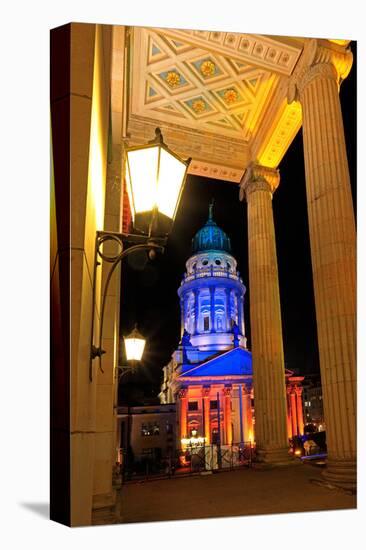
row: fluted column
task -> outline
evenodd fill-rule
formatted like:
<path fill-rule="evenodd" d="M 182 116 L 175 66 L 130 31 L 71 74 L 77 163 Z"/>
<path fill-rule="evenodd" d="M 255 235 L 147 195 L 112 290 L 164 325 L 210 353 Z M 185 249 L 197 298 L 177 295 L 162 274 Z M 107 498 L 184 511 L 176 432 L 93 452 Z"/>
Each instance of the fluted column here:
<path fill-rule="evenodd" d="M 208 388 L 204 387 L 202 393 L 203 399 L 204 421 L 204 429 L 205 445 L 210 445 L 211 440 L 210 425 L 210 388 Z"/>
<path fill-rule="evenodd" d="M 298 431 L 298 435 L 303 435 L 304 433 L 303 409 L 302 396 L 302 388 L 300 387 L 296 387 L 295 389 L 296 399 L 297 419 Z"/>
<path fill-rule="evenodd" d="M 245 415 L 246 413 L 246 409 L 243 405 L 243 386 L 239 384 L 238 392 L 239 390 L 239 409 L 240 437 L 240 443 L 243 443 L 245 440 L 245 433 L 246 419 Z"/>
<path fill-rule="evenodd" d="M 292 428 L 292 432 L 293 436 L 299 435 L 298 434 L 297 416 L 296 405 L 296 397 L 294 389 L 293 389 L 290 394 L 291 414 Z"/>
<path fill-rule="evenodd" d="M 181 317 L 181 336 L 182 336 L 184 331 L 185 325 L 185 295 L 183 292 L 180 298 Z"/>
<path fill-rule="evenodd" d="M 193 290 L 194 298 L 194 334 L 197 334 L 198 332 L 198 324 L 199 306 L 198 302 L 199 298 L 199 291 L 196 289 Z"/>
<path fill-rule="evenodd" d="M 240 199 L 246 198 L 248 206 L 248 245 L 249 255 L 250 313 L 252 344 L 253 378 L 255 401 L 257 455 L 259 459 L 267 462 L 280 463 L 288 461 L 288 444 L 286 420 L 286 401 L 284 360 L 276 248 L 272 204 L 272 195 L 279 183 L 279 171 L 252 164 L 247 169 L 241 184 Z"/>
<path fill-rule="evenodd" d="M 327 427 L 327 439 L 328 459 L 324 474 L 328 482 L 342 487 L 354 489 L 356 485 L 356 244 L 355 225 L 341 108 L 338 92 L 340 81 L 347 76 L 352 64 L 352 53 L 340 48 L 324 47 L 324 43 L 313 39 L 307 43 L 299 73 L 291 80 L 289 90 L 289 102 L 294 99 L 300 100 L 303 113 L 303 133 L 308 213 L 314 289 L 325 420 Z"/>
<path fill-rule="evenodd" d="M 228 288 L 225 289 L 226 301 L 226 330 L 230 331 L 231 329 L 231 321 L 230 302 L 230 298 L 231 290 Z"/>
<path fill-rule="evenodd" d="M 231 445 L 233 441 L 232 433 L 231 400 L 231 395 L 232 391 L 231 387 L 225 387 L 223 392 L 224 394 L 224 411 L 225 433 L 225 437 L 226 435 L 225 441 L 227 445 Z"/>
<path fill-rule="evenodd" d="M 237 322 L 239 329 L 240 334 L 242 334 L 242 328 L 241 326 L 242 322 L 241 318 L 240 301 L 240 294 L 237 292 L 235 292 L 235 297 L 237 308 Z"/>
<path fill-rule="evenodd" d="M 255 438 L 253 421 L 252 410 L 251 395 L 251 391 L 249 388 L 245 393 L 245 398 L 244 402 L 246 402 L 246 425 L 245 423 L 246 429 L 245 431 L 246 435 L 246 441 L 250 441 L 249 440 L 253 442 L 256 438 Z"/>
<path fill-rule="evenodd" d="M 287 396 L 287 426 L 288 438 L 292 438 L 293 434 L 292 427 L 291 408 L 291 404 L 290 397 L 292 389 L 290 385 L 286 388 Z"/>
<path fill-rule="evenodd" d="M 182 388 L 179 392 L 180 406 L 180 439 L 187 437 L 187 399 L 188 401 L 187 394 L 187 390 Z"/>
<path fill-rule="evenodd" d="M 215 288 L 214 286 L 210 286 L 210 321 L 211 325 L 210 330 L 211 333 L 215 332 Z"/>

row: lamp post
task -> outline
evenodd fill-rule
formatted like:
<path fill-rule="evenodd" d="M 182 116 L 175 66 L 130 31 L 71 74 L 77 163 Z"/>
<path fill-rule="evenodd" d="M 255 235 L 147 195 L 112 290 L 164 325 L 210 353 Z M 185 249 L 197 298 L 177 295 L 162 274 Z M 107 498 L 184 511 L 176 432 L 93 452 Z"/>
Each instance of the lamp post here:
<path fill-rule="evenodd" d="M 127 362 L 131 364 L 117 367 L 119 373 L 118 376 L 118 381 L 120 381 L 121 377 L 128 372 L 132 372 L 136 370 L 136 362 L 139 362 L 141 360 L 144 350 L 146 342 L 144 338 L 137 329 L 136 324 L 131 333 L 124 338 Z"/>
<path fill-rule="evenodd" d="M 143 146 L 126 148 L 126 177 L 127 189 L 132 215 L 134 233 L 130 234 L 101 231 L 97 231 L 95 245 L 93 289 L 93 312 L 91 338 L 91 349 L 89 371 L 89 380 L 93 380 L 93 359 L 99 357 L 99 367 L 102 372 L 102 356 L 105 352 L 102 348 L 104 314 L 107 292 L 111 278 L 118 264 L 128 255 L 137 251 L 144 250 L 148 252 L 150 259 L 154 259 L 156 252 L 163 252 L 176 215 L 185 182 L 190 159 L 185 161 L 170 150 L 164 142 L 161 131 L 157 127 L 155 139 Z M 99 339 L 97 345 L 93 343 L 96 291 L 96 279 L 97 269 L 103 261 L 112 263 L 103 289 L 101 305 Z M 103 244 L 109 241 L 116 243 L 119 250 L 115 255 L 109 255 L 103 249 Z"/>

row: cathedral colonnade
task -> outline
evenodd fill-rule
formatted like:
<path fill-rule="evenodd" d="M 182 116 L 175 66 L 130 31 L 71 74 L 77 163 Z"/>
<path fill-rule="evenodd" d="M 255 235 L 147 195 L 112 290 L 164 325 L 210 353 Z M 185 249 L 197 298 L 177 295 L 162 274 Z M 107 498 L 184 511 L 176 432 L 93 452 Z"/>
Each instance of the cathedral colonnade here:
<path fill-rule="evenodd" d="M 352 66 L 352 55 L 351 51 L 328 49 L 312 39 L 307 46 L 301 70 L 293 77 L 289 90 L 289 101 L 297 99 L 301 103 L 303 115 L 303 132 L 306 185 L 312 266 L 325 420 L 327 427 L 328 461 L 324 476 L 329 483 L 352 489 L 356 486 L 356 233 L 339 91 L 341 80 L 347 76 Z"/>
<path fill-rule="evenodd" d="M 349 74 L 352 63 L 352 53 L 340 47 L 327 48 L 323 41 L 312 39 L 306 43 L 301 63 L 289 82 L 288 102 L 299 101 L 302 109 L 303 136 L 308 216 L 319 351 L 325 419 L 327 427 L 328 460 L 324 476 L 328 483 L 354 490 L 356 483 L 356 234 L 339 91 L 340 82 Z M 254 384 L 256 399 L 256 434 L 258 449 L 265 451 L 283 447 L 286 399 L 280 374 L 283 368 L 283 354 L 276 254 L 271 197 L 279 181 L 278 171 L 252 163 L 247 170 L 241 183 L 241 199 L 246 198 L 248 205 L 249 271 L 250 276 L 252 344 Z M 301 415 L 296 417 L 287 415 L 287 423 L 293 432 L 303 420 Z M 268 422 L 270 405 L 276 408 L 275 422 Z M 297 395 L 290 394 L 291 412 L 296 405 Z M 270 371 L 274 382 L 270 390 L 266 383 Z"/>

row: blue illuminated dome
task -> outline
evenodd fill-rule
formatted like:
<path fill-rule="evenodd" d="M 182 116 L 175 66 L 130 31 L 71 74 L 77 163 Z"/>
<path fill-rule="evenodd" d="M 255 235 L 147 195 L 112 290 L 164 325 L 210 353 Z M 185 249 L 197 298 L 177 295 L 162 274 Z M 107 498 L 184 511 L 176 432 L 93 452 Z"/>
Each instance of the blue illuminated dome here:
<path fill-rule="evenodd" d="M 244 302 L 245 287 L 237 269 L 237 263 L 231 252 L 230 239 L 222 229 L 218 227 L 213 218 L 213 203 L 209 209 L 209 216 L 205 225 L 197 232 L 192 241 L 192 254 L 186 262 L 186 269 L 178 292 L 181 308 L 181 335 L 185 331 L 189 335 L 192 346 L 201 352 L 216 352 L 231 349 L 234 344 L 233 330 L 237 332 L 236 340 L 239 346 L 245 349 L 246 343 L 243 308 Z"/>
<path fill-rule="evenodd" d="M 206 223 L 196 234 L 192 240 L 192 251 L 195 253 L 209 250 L 224 251 L 230 253 L 231 251 L 231 246 L 230 239 L 226 234 L 216 223 L 213 219 L 213 203 L 211 203 L 209 207 L 209 217 Z"/>

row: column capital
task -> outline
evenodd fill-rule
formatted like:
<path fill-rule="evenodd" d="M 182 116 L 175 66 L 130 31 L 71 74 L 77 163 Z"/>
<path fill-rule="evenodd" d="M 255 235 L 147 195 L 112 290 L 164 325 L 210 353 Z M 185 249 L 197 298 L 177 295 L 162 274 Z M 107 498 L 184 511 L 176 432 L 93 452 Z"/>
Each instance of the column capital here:
<path fill-rule="evenodd" d="M 187 389 L 185 388 L 183 388 L 179 390 L 178 394 L 180 399 L 188 397 L 187 396 Z"/>
<path fill-rule="evenodd" d="M 306 41 L 302 55 L 296 68 L 288 83 L 287 100 L 289 104 L 296 100 L 301 100 L 301 96 L 304 90 L 313 79 L 318 77 L 323 78 L 329 78 L 337 82 L 338 85 L 347 77 L 351 69 L 353 61 L 353 56 L 350 49 L 330 42 L 326 40 L 312 38 Z"/>
<path fill-rule="evenodd" d="M 303 391 L 303 388 L 300 386 L 296 386 L 294 389 L 295 392 L 297 396 L 301 396 Z"/>
<path fill-rule="evenodd" d="M 223 390 L 223 393 L 225 397 L 230 397 L 232 394 L 232 386 L 225 386 Z"/>
<path fill-rule="evenodd" d="M 257 164 L 252 162 L 247 168 L 240 183 L 240 192 L 239 197 L 242 202 L 245 197 L 247 201 L 251 193 L 258 191 L 270 192 L 271 196 L 278 186 L 280 181 L 280 174 L 278 169 L 271 168 Z"/>
<path fill-rule="evenodd" d="M 202 396 L 203 398 L 207 398 L 210 397 L 210 387 L 203 387 L 202 390 Z"/>

